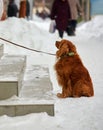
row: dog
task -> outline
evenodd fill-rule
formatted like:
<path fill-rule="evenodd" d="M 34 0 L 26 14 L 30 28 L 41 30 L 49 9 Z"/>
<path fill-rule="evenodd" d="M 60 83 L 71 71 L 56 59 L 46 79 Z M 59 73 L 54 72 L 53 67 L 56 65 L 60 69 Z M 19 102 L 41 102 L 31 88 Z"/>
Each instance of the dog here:
<path fill-rule="evenodd" d="M 83 96 L 90 97 L 94 95 L 93 84 L 89 73 L 85 66 L 83 65 L 82 61 L 79 56 L 76 50 L 76 48 L 74 44 L 70 41 L 63 39 L 65 40 L 57 41 L 56 40 L 55 46 L 56 46 L 58 50 L 57 49 L 56 56 L 57 60 L 54 66 L 54 68 L 56 72 L 58 84 L 62 87 L 62 93 L 57 93 L 57 97 L 62 98 L 70 97 L 74 97 L 74 98 Z"/>

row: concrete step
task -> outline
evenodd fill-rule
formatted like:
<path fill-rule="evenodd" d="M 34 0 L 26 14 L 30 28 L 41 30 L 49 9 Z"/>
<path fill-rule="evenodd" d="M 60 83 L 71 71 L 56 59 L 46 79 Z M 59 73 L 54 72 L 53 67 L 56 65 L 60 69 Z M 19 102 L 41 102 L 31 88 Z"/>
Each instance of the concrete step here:
<path fill-rule="evenodd" d="M 45 99 L 50 100 L 52 96 L 50 95 L 53 89 L 49 74 L 49 70 L 47 65 L 31 65 L 33 66 L 28 66 L 26 69 L 23 83 L 22 88 L 20 92 L 20 96 L 22 97 L 29 98 L 35 98 L 40 100 L 41 99 Z"/>
<path fill-rule="evenodd" d="M 22 100 L 24 101 L 19 101 L 21 102 L 14 100 L 16 101 L 1 101 L 0 104 L 0 116 L 5 115 L 11 116 L 12 117 L 17 116 L 21 116 L 32 113 L 37 113 L 46 112 L 48 115 L 53 116 L 54 116 L 54 105 L 53 101 L 34 101 L 36 100 L 32 101 L 31 102 L 31 98 L 29 102 L 27 99 Z"/>
<path fill-rule="evenodd" d="M 25 56 L 17 55 L 6 55 L 2 56 L 2 57 L 0 61 L 0 100 L 6 99 L 11 97 L 11 96 L 15 95 L 19 96 L 19 93 L 22 85 L 22 81 L 23 77 L 26 64 L 26 58 Z"/>
<path fill-rule="evenodd" d="M 0 44 L 0 59 L 3 55 L 4 51 L 4 45 L 2 44 Z"/>
<path fill-rule="evenodd" d="M 27 114 L 34 113 L 47 112 L 49 116 L 54 116 L 54 104 L 52 92 L 52 84 L 50 80 L 49 74 L 49 70 L 47 66 L 48 65 L 34 65 L 32 66 L 26 67 L 26 69 L 24 79 L 20 93 L 18 98 L 15 99 L 15 97 L 7 100 L 1 101 L 0 102 L 0 115 L 5 115 L 3 114 L 10 116 L 19 116 Z"/>

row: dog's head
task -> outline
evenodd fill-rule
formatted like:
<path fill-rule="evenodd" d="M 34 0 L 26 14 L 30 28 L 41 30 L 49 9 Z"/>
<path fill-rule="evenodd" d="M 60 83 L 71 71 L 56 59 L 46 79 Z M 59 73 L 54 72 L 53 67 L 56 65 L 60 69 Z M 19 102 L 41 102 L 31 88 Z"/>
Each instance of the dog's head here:
<path fill-rule="evenodd" d="M 74 44 L 70 41 L 66 40 L 62 40 L 60 41 L 56 41 L 55 46 L 59 49 L 56 53 L 57 58 L 61 57 L 68 54 L 76 54 L 76 48 Z"/>

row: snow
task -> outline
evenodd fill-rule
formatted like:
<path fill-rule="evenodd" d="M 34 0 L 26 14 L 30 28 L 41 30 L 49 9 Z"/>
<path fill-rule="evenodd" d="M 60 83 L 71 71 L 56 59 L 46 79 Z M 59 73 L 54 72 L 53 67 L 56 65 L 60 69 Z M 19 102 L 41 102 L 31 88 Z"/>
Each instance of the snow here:
<path fill-rule="evenodd" d="M 35 130 L 73 130 L 102 130 L 103 128 L 103 86 L 102 87 L 103 81 L 103 58 L 101 58 L 103 53 L 103 15 L 95 16 L 91 21 L 78 25 L 76 32 L 76 36 L 68 36 L 65 32 L 64 38 L 72 41 L 76 46 L 79 54 L 83 62 L 88 69 L 92 78 L 94 86 L 94 90 L 95 94 L 94 97 L 86 98 L 87 97 L 76 98 L 72 98 L 60 99 L 55 96 L 57 92 L 61 91 L 60 87 L 58 86 L 55 74 L 53 67 L 55 63 L 55 56 L 34 52 L 29 51 L 19 47 L 11 45 L 1 40 L 0 39 L 0 43 L 5 43 L 5 53 L 14 54 L 20 54 L 27 55 L 27 67 L 31 67 L 36 64 L 47 64 L 49 68 L 50 76 L 51 80 L 53 84 L 53 98 L 55 102 L 55 115 L 53 118 L 45 113 L 34 113 L 23 116 L 13 117 L 9 117 L 5 115 L 0 117 L 0 130 Z M 43 20 L 35 16 L 33 21 L 28 21 L 24 19 L 10 18 L 5 21 L 0 22 L 0 36 L 13 42 L 38 50 L 51 53 L 56 53 L 55 41 L 59 39 L 57 31 L 53 34 L 50 34 L 48 30 L 49 30 L 50 19 Z"/>

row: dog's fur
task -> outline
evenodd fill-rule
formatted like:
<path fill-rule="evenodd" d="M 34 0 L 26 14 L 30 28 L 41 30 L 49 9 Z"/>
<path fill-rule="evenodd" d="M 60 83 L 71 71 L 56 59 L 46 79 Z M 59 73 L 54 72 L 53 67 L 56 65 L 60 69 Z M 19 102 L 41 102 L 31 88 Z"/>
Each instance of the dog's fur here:
<path fill-rule="evenodd" d="M 94 95 L 94 93 L 92 81 L 88 71 L 83 64 L 76 50 L 76 49 L 75 45 L 71 42 L 67 40 L 56 41 L 55 45 L 58 49 L 56 53 L 57 61 L 54 67 L 55 67 L 56 72 L 57 76 L 57 79 L 60 86 L 62 86 L 62 93 L 58 93 L 57 96 L 61 98 L 72 97 L 79 97 L 83 96 L 90 97 Z"/>

